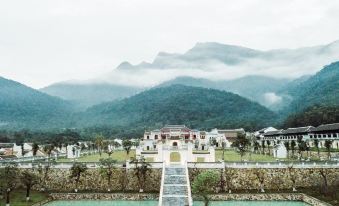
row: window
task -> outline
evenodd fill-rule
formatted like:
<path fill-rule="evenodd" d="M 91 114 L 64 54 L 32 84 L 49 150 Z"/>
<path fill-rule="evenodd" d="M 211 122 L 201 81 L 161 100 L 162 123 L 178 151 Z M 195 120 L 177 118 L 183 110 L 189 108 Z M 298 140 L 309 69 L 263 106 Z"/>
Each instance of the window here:
<path fill-rule="evenodd" d="M 196 139 L 196 135 L 193 135 L 193 139 Z"/>
<path fill-rule="evenodd" d="M 331 134 L 328 134 L 327 137 L 331 137 Z"/>
<path fill-rule="evenodd" d="M 155 139 L 158 139 L 158 135 L 155 135 Z"/>
<path fill-rule="evenodd" d="M 147 150 L 149 150 L 149 146 L 147 146 Z"/>
<path fill-rule="evenodd" d="M 185 140 L 188 140 L 189 138 L 189 136 L 187 135 L 185 135 Z"/>
<path fill-rule="evenodd" d="M 156 146 L 158 145 L 153 145 L 154 149 L 156 149 Z"/>
<path fill-rule="evenodd" d="M 333 134 L 333 137 L 337 137 L 337 134 Z"/>
<path fill-rule="evenodd" d="M 323 134 L 323 138 L 327 137 L 325 136 L 327 135 Z"/>
<path fill-rule="evenodd" d="M 321 138 L 321 135 L 318 135 L 318 138 Z"/>
<path fill-rule="evenodd" d="M 310 138 L 313 138 L 313 135 L 310 135 Z"/>
<path fill-rule="evenodd" d="M 147 136 L 147 139 L 149 139 L 149 136 Z"/>

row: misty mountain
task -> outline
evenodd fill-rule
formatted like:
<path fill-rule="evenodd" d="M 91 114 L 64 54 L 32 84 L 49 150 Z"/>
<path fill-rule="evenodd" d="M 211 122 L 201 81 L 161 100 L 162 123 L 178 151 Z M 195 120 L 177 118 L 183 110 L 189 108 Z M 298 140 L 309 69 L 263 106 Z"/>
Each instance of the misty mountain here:
<path fill-rule="evenodd" d="M 299 112 L 309 107 L 314 105 L 331 106 L 339 106 L 339 62 L 335 62 L 326 66 L 316 74 L 308 78 L 307 80 L 300 83 L 296 86 L 291 88 L 284 92 L 292 97 L 291 103 L 285 111 Z"/>
<path fill-rule="evenodd" d="M 208 79 L 188 77 L 178 77 L 172 80 L 167 81 L 154 87 L 162 87 L 177 84 L 199 87 L 216 89 L 231 92 L 247 98 L 251 100 L 259 103 L 273 110 L 278 107 L 275 106 L 281 103 L 279 97 L 275 97 L 275 92 L 279 91 L 287 85 L 291 81 L 288 79 L 278 79 L 270 77 L 260 76 L 248 76 L 232 80 L 225 80 L 213 81 Z M 105 84 L 107 83 L 97 84 L 90 83 L 84 84 L 77 84 L 69 82 L 61 83 L 51 85 L 40 90 L 50 95 L 59 97 L 72 102 L 81 110 L 83 110 L 91 106 L 102 103 L 121 99 L 132 96 L 146 89 L 147 88 L 143 88 Z"/>
<path fill-rule="evenodd" d="M 41 91 L 50 95 L 58 97 L 72 102 L 76 105 L 79 110 L 83 110 L 91 106 L 105 102 L 114 101 L 112 100 L 117 100 L 131 96 L 143 90 L 143 88 L 116 85 L 104 83 L 81 83 L 81 84 L 69 82 L 64 82 L 62 83 L 53 84 L 40 90 Z"/>
<path fill-rule="evenodd" d="M 211 88 L 231 92 L 247 98 L 269 108 L 273 110 L 278 110 L 277 104 L 281 104 L 281 98 L 275 95 L 276 93 L 286 87 L 292 80 L 286 79 L 279 79 L 270 77 L 260 76 L 246 76 L 244 77 L 232 80 L 226 80 L 212 81 L 207 79 L 188 77 L 179 77 L 161 84 L 158 86 L 166 86 L 170 85 L 179 84 L 189 86 L 194 86 L 198 87 Z"/>
<path fill-rule="evenodd" d="M 315 74 L 322 66 L 339 60 L 339 40 L 326 45 L 299 48 L 295 49 L 280 49 L 264 51 L 257 50 L 239 46 L 221 44 L 213 42 L 202 43 L 198 43 L 192 48 L 183 54 L 160 52 L 151 63 L 145 62 L 135 65 L 128 62 L 123 62 L 115 69 L 109 73 L 93 79 L 93 81 L 103 81 L 125 86 L 150 87 L 154 86 L 178 77 L 186 76 L 196 78 L 201 78 L 215 81 L 218 80 L 225 80 L 236 79 L 247 76 L 261 76 L 272 77 L 280 79 L 294 79 L 302 76 Z"/>
<path fill-rule="evenodd" d="M 286 91 L 304 77 L 312 75 L 325 65 L 337 60 L 339 60 L 339 41 L 325 45 L 292 49 L 282 49 L 265 51 L 261 51 L 239 46 L 227 45 L 213 42 L 201 43 L 197 43 L 193 48 L 182 54 L 173 54 L 164 52 L 160 52 L 151 63 L 145 62 L 135 65 L 128 62 L 123 62 L 115 69 L 110 73 L 85 81 L 81 81 L 76 83 L 66 82 L 59 83 L 46 87 L 41 90 L 46 93 L 76 103 L 82 109 L 98 104 L 109 101 L 117 100 L 128 97 L 155 86 L 178 84 L 223 90 L 232 92 L 257 102 L 275 111 L 283 110 L 294 98 Z M 295 82 L 291 80 L 301 78 Z"/>
<path fill-rule="evenodd" d="M 38 128 L 51 127 L 53 128 L 61 126 L 62 119 L 66 118 L 72 112 L 72 105 L 69 103 L 58 98 L 47 95 L 17 82 L 0 77 L 0 127 L 13 128 L 17 129 L 24 128 Z"/>
<path fill-rule="evenodd" d="M 270 123 L 275 119 L 276 115 L 272 112 L 257 103 L 252 102 L 235 94 L 219 90 L 179 85 L 170 85 L 172 86 L 155 88 L 142 92 L 134 96 L 118 101 L 100 104 L 90 108 L 78 117 L 78 122 L 82 127 L 99 126 L 122 127 L 127 128 L 140 128 L 160 126 L 166 124 L 186 124 L 193 128 L 212 128 L 216 127 L 223 128 L 229 128 L 244 127 L 248 129 L 252 129 L 261 127 Z"/>

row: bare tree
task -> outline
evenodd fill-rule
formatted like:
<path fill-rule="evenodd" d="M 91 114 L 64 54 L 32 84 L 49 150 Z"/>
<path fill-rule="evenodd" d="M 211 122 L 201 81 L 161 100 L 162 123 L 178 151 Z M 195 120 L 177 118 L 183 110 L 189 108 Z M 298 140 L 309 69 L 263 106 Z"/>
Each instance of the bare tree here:
<path fill-rule="evenodd" d="M 292 184 L 292 190 L 293 192 L 297 191 L 296 188 L 296 186 L 297 174 L 294 168 L 293 169 L 293 165 L 292 165 L 287 168 L 288 172 L 287 174 L 289 175 L 289 179 L 291 180 Z"/>

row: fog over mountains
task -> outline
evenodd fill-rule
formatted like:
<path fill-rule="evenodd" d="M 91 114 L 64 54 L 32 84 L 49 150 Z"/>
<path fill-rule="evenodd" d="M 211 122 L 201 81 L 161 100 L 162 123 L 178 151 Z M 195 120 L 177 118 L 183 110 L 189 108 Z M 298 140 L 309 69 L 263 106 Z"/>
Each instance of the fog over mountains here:
<path fill-rule="evenodd" d="M 95 130 L 102 128 L 106 128 L 121 136 L 125 135 L 127 130 L 136 135 L 140 135 L 146 127 L 153 128 L 166 124 L 185 124 L 200 128 L 212 128 L 216 126 L 222 128 L 231 128 L 242 127 L 252 131 L 265 126 L 275 126 L 284 122 L 288 125 L 304 125 L 305 123 L 313 125 L 339 121 L 338 107 L 339 103 L 339 60 L 324 67 L 314 75 L 304 77 L 291 81 L 284 80 L 278 81 L 268 77 L 256 76 L 248 76 L 230 81 L 214 81 L 189 77 L 180 77 L 121 100 L 109 101 L 101 103 L 79 112 L 79 104 L 83 103 L 72 102 L 48 95 L 14 81 L 0 77 L 0 129 L 30 129 L 37 130 L 41 129 L 76 128 L 83 129 L 87 128 Z M 274 89 L 276 98 L 280 98 L 280 111 L 274 112 L 248 99 L 256 99 L 255 94 L 267 94 Z M 78 96 L 77 88 L 71 91 L 66 90 L 72 87 L 63 88 L 70 95 Z M 105 90 L 107 96 L 116 94 L 114 90 Z M 222 91 L 228 89 L 244 95 L 239 95 L 230 92 Z M 95 87 L 86 85 L 93 89 L 92 96 L 96 92 Z M 121 88 L 121 94 L 126 95 Z"/>
<path fill-rule="evenodd" d="M 137 65 L 133 65 L 127 62 L 121 63 L 118 67 L 107 74 L 84 81 L 71 81 L 53 84 L 40 90 L 51 95 L 75 102 L 82 102 L 79 109 L 85 109 L 88 107 L 100 103 L 120 99 L 131 96 L 146 89 L 163 84 L 179 83 L 191 86 L 196 86 L 219 89 L 235 93 L 257 102 L 273 110 L 279 110 L 292 100 L 278 95 L 277 92 L 281 90 L 296 79 L 303 79 L 308 76 L 317 72 L 324 66 L 339 59 L 339 41 L 335 41 L 330 44 L 296 49 L 282 49 L 265 51 L 261 51 L 248 48 L 211 42 L 203 43 L 198 43 L 184 54 L 173 54 L 160 52 L 151 63 L 143 62 Z"/>

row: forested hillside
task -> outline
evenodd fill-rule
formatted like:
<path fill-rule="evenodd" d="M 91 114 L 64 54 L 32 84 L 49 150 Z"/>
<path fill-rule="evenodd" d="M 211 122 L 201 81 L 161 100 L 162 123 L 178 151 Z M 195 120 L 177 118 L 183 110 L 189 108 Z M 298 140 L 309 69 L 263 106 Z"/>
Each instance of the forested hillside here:
<path fill-rule="evenodd" d="M 326 106 L 314 105 L 297 114 L 293 114 L 288 117 L 283 124 L 284 128 L 290 127 L 294 127 L 305 126 L 309 125 L 316 126 L 323 124 L 326 124 L 335 123 L 339 122 L 339 107 L 337 106 Z"/>
<path fill-rule="evenodd" d="M 17 82 L 0 77 L 0 126 L 8 128 L 18 129 L 23 128 L 37 129 L 46 128 L 53 128 L 62 127 L 64 119 L 68 117 L 72 110 L 72 105 L 69 103 L 58 98 L 50 96 L 28 87 Z"/>
<path fill-rule="evenodd" d="M 232 128 L 243 127 L 247 129 L 257 129 L 263 126 L 268 125 L 275 119 L 275 114 L 264 107 L 232 93 L 210 89 L 178 85 L 171 85 L 173 86 L 151 89 L 129 98 L 119 101 L 98 105 L 91 108 L 79 117 L 78 121 L 82 127 L 106 125 L 121 127 L 132 128 L 138 127 L 143 129 L 163 126 L 165 124 L 185 124 L 192 128 L 208 129 L 216 127 L 221 128 Z"/>

